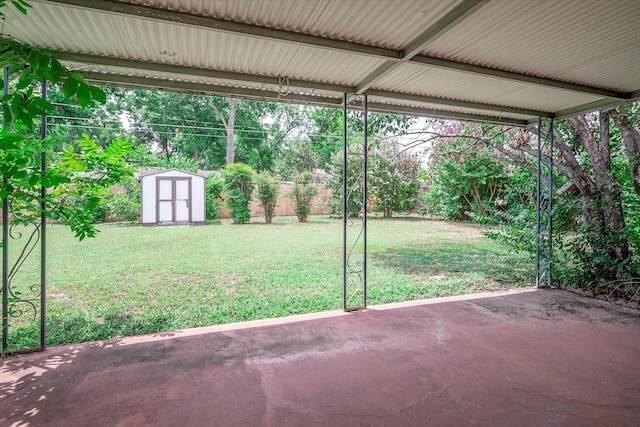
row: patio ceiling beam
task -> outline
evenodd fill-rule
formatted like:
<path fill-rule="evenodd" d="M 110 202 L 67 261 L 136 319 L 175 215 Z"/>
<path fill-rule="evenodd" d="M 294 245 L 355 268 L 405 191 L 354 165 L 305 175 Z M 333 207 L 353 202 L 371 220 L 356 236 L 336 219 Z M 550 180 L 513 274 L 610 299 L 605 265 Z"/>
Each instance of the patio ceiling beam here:
<path fill-rule="evenodd" d="M 361 81 L 357 88 L 357 93 L 361 94 L 371 87 L 380 79 L 395 69 L 403 63 L 409 61 L 429 44 L 453 28 L 484 5 L 488 3 L 488 0 L 464 0 L 454 8 L 410 42 L 407 48 L 402 51 L 400 61 L 394 60 L 387 60 Z"/>
<path fill-rule="evenodd" d="M 294 93 L 284 95 L 277 91 L 247 88 L 232 86 L 225 86 L 178 80 L 168 80 L 145 77 L 110 74 L 95 72 L 82 72 L 83 78 L 95 84 L 116 85 L 131 88 L 150 89 L 206 95 L 243 98 L 268 101 L 301 103 L 313 105 L 339 107 L 342 102 L 342 98 Z"/>
<path fill-rule="evenodd" d="M 159 63 L 79 53 L 60 51 L 52 51 L 53 56 L 59 60 L 110 67 L 116 67 L 128 69 L 154 71 L 203 78 L 213 78 L 246 83 L 266 84 L 278 87 L 281 81 L 275 77 L 196 68 L 179 65 Z M 370 89 L 366 93 L 371 96 L 375 96 L 396 99 L 458 107 L 474 108 L 476 109 L 533 116 L 550 117 L 550 113 L 542 111 L 490 104 L 420 95 L 400 93 Z M 328 84 L 318 82 L 289 79 L 289 87 L 313 90 L 313 89 L 339 93 L 352 93 L 356 90 L 353 86 Z"/>
<path fill-rule="evenodd" d="M 61 51 L 52 51 L 52 55 L 58 60 L 111 67 L 117 67 L 129 69 L 153 71 L 185 75 L 204 78 L 212 78 L 261 84 L 266 84 L 278 86 L 280 82 L 279 78 L 275 77 L 260 75 L 191 67 L 187 66 L 111 57 L 81 53 Z M 308 89 L 312 90 L 315 89 L 342 93 L 346 92 L 350 93 L 355 91 L 355 87 L 346 85 L 341 85 L 294 79 L 288 79 L 288 86 Z"/>
<path fill-rule="evenodd" d="M 244 35 L 250 37 L 314 47 L 386 59 L 400 59 L 401 52 L 394 50 L 341 40 L 289 31 L 276 29 L 249 24 L 213 18 L 193 15 L 176 11 L 159 9 L 138 5 L 117 2 L 110 0 L 45 0 L 49 2 L 57 3 L 89 9 L 147 19 L 236 34 Z M 44 0 L 34 0 L 38 3 Z"/>
<path fill-rule="evenodd" d="M 510 118 L 500 118 L 502 117 L 483 114 L 475 114 L 449 111 L 409 106 L 404 106 L 372 102 L 368 102 L 369 111 L 398 114 L 403 114 L 415 116 L 440 118 L 450 120 L 459 120 L 486 123 L 490 123 L 506 125 L 512 125 L 518 127 L 526 127 L 529 121 Z"/>
<path fill-rule="evenodd" d="M 552 117 L 552 114 L 544 111 L 484 103 L 454 99 L 451 99 L 429 96 L 394 92 L 372 89 L 365 91 L 370 96 L 382 97 L 392 99 L 403 100 L 464 108 L 471 108 L 488 111 L 494 111 L 498 113 L 508 113 L 515 114 L 538 117 Z"/>
<path fill-rule="evenodd" d="M 226 86 L 211 85 L 202 83 L 172 80 L 153 79 L 145 77 L 131 76 L 93 72 L 83 72 L 82 75 L 89 81 L 95 84 L 118 85 L 122 87 L 164 90 L 168 91 L 197 94 L 262 100 L 266 101 L 304 103 L 311 105 L 333 107 L 340 107 L 343 101 L 341 97 L 326 97 L 295 93 L 291 93 L 285 96 L 276 91 Z M 380 103 L 369 103 L 371 111 L 422 116 L 436 117 L 454 120 L 466 120 L 520 126 L 528 125 L 528 121 L 489 115 L 471 114 L 460 112 L 454 112 L 435 109 Z"/>
<path fill-rule="evenodd" d="M 630 100 L 613 100 L 609 99 L 601 100 L 558 111 L 553 114 L 553 117 L 557 119 L 562 119 L 589 113 L 596 111 L 600 111 L 608 109 L 627 104 L 627 103 L 638 100 L 640 96 L 637 96 Z"/>
<path fill-rule="evenodd" d="M 418 55 L 411 59 L 411 63 L 424 65 L 430 67 L 495 78 L 510 81 L 537 85 L 549 88 L 553 88 L 591 95 L 602 96 L 610 98 L 617 98 L 623 100 L 629 100 L 632 94 L 599 88 L 529 75 L 492 68 L 469 64 L 423 55 Z"/>

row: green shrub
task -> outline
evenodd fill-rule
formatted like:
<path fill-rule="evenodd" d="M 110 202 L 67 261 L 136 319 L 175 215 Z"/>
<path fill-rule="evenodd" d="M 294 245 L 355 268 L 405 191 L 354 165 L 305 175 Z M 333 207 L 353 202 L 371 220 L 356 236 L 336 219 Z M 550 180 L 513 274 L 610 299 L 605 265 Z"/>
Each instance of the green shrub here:
<path fill-rule="evenodd" d="M 311 210 L 313 198 L 318 194 L 318 190 L 311 182 L 313 178 L 313 174 L 309 172 L 304 172 L 296 176 L 292 190 L 287 195 L 287 197 L 291 198 L 294 210 L 298 218 L 299 222 L 306 222 Z"/>
<path fill-rule="evenodd" d="M 118 190 L 112 190 L 109 198 L 107 199 L 106 206 L 111 216 L 116 220 L 133 221 L 139 219 L 141 206 L 140 195 L 140 183 L 137 179 L 131 178 L 120 183 L 122 189 Z"/>
<path fill-rule="evenodd" d="M 83 212 L 83 218 L 91 223 L 99 223 L 105 221 L 108 211 L 108 204 L 103 196 L 107 194 L 106 189 L 99 193 L 86 193 L 70 194 L 64 198 L 64 202 L 59 204 L 64 206 L 66 210 L 79 212 Z M 64 222 L 64 219 L 53 214 L 53 219 Z M 88 207 L 92 205 L 92 209 Z"/>
<path fill-rule="evenodd" d="M 219 172 L 214 172 L 207 178 L 205 186 L 206 186 L 206 220 L 212 220 L 217 218 L 220 206 L 218 202 L 221 198 L 221 194 L 224 190 L 224 180 Z"/>
<path fill-rule="evenodd" d="M 280 188 L 279 181 L 268 172 L 262 172 L 256 176 L 255 182 L 256 186 L 255 191 L 255 197 L 259 200 L 264 211 L 265 221 L 268 224 L 272 222 L 273 213 L 275 209 L 277 198 Z"/>
<path fill-rule="evenodd" d="M 113 218 L 117 220 L 132 221 L 139 219 L 140 213 L 140 201 L 133 199 L 123 193 L 115 192 L 112 196 L 108 204 L 109 210 Z"/>
<path fill-rule="evenodd" d="M 349 151 L 350 156 L 347 165 L 346 178 L 349 197 L 347 201 L 347 209 L 349 214 L 356 217 L 362 214 L 363 208 L 363 182 L 361 173 L 363 165 L 362 158 L 362 145 L 353 143 Z M 331 156 L 332 161 L 326 185 L 331 191 L 331 196 L 327 201 L 332 215 L 341 215 L 343 210 L 343 169 L 344 165 L 343 150 Z"/>
<path fill-rule="evenodd" d="M 226 166 L 220 171 L 225 182 L 225 190 L 227 198 L 227 206 L 232 210 L 231 217 L 235 223 L 245 223 L 250 221 L 250 213 L 249 204 L 251 200 L 254 187 L 254 183 L 253 179 L 255 174 L 254 170 L 250 166 L 243 163 L 234 163 Z"/>

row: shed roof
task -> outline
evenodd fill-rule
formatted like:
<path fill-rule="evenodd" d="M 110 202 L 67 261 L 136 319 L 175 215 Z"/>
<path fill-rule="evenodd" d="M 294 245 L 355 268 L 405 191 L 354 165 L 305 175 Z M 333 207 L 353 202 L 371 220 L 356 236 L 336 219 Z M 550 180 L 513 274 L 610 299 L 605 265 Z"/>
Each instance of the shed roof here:
<path fill-rule="evenodd" d="M 96 83 L 334 106 L 341 106 L 343 93 L 368 94 L 370 110 L 522 125 L 533 123 L 539 116 L 562 118 L 640 99 L 640 6 L 637 0 L 314 0 L 208 0 L 29 0 L 33 7 L 25 17 L 15 11 L 7 17 L 4 32 L 30 44 L 56 51 L 58 59 Z"/>
<path fill-rule="evenodd" d="M 195 173 L 181 169 L 176 168 L 160 169 L 156 169 L 150 168 L 145 170 L 141 170 L 139 174 L 138 173 L 138 178 L 149 176 L 156 175 L 163 173 L 172 172 L 178 172 L 194 176 L 201 178 L 206 179 L 205 175 L 199 173 Z"/>

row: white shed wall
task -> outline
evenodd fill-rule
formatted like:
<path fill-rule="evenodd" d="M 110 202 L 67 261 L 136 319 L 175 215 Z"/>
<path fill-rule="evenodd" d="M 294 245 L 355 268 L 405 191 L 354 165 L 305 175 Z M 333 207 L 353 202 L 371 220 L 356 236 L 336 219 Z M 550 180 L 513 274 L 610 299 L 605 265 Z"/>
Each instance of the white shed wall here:
<path fill-rule="evenodd" d="M 206 212 L 206 204 L 205 181 L 205 177 L 198 177 L 194 176 L 192 180 L 192 197 L 191 201 L 192 205 L 192 222 L 198 223 L 199 222 L 205 222 Z"/>

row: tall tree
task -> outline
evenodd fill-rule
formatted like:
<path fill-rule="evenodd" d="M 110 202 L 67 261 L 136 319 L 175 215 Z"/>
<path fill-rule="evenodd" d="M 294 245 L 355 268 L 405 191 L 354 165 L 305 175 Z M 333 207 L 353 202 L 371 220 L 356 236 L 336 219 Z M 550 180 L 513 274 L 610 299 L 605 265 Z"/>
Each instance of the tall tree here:
<path fill-rule="evenodd" d="M 130 113 L 131 130 L 140 142 L 144 143 L 153 151 L 159 151 L 164 158 L 180 155 L 191 158 L 203 168 L 213 169 L 237 161 L 244 162 L 259 170 L 272 169 L 273 159 L 270 153 L 270 142 L 260 120 L 268 114 L 269 108 L 267 104 L 258 102 L 187 94 L 136 90 L 127 93 L 125 107 Z"/>
<path fill-rule="evenodd" d="M 625 228 L 625 217 L 623 211 L 621 185 L 612 168 L 611 142 L 612 136 L 610 111 L 602 111 L 595 117 L 580 116 L 569 119 L 574 128 L 564 132 L 566 140 L 560 139 L 556 144 L 561 154 L 560 160 L 567 166 L 568 175 L 580 191 L 584 221 L 590 228 L 596 232 L 591 242 L 596 251 L 605 253 L 621 262 L 629 257 L 629 243 L 623 232 Z M 576 143 L 586 152 L 591 168 L 588 169 L 581 165 L 570 145 L 571 142 Z"/>
<path fill-rule="evenodd" d="M 63 92 L 63 86 L 59 84 L 51 87 L 48 93 L 48 99 L 56 108 L 48 118 L 48 135 L 57 141 L 55 149 L 60 150 L 69 146 L 77 146 L 77 141 L 87 134 L 100 145 L 104 146 L 119 137 L 125 137 L 129 135 L 124 126 L 120 116 L 122 95 L 120 91 L 110 87 L 100 87 L 106 93 L 106 101 L 102 103 L 92 99 L 84 109 L 66 98 Z"/>
<path fill-rule="evenodd" d="M 313 150 L 320 155 L 321 167 L 327 169 L 331 162 L 331 156 L 340 151 L 343 144 L 343 110 L 335 108 L 317 108 L 310 111 L 308 129 Z M 407 130 L 414 120 L 412 117 L 391 114 L 377 113 L 370 113 L 368 120 L 368 129 L 370 137 L 386 137 L 398 134 Z M 351 139 L 363 134 L 364 128 L 364 115 L 362 111 L 349 111 L 347 117 L 348 137 Z"/>
<path fill-rule="evenodd" d="M 234 136 L 236 109 L 236 99 L 232 97 L 229 101 L 229 114 L 226 120 L 224 116 L 214 105 L 213 108 L 214 110 L 219 117 L 221 121 L 222 121 L 226 131 L 226 164 L 228 165 L 234 163 L 235 159 L 234 144 Z"/>

